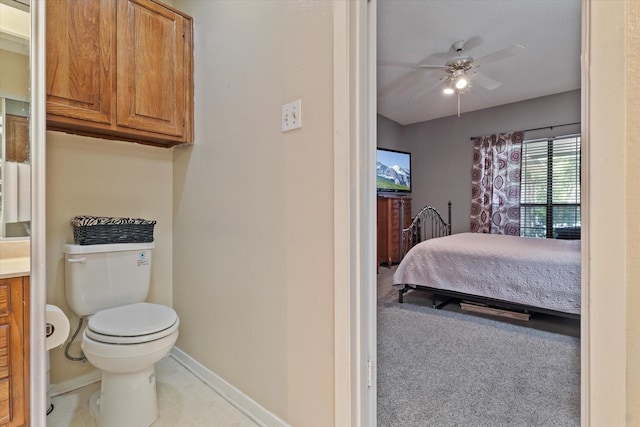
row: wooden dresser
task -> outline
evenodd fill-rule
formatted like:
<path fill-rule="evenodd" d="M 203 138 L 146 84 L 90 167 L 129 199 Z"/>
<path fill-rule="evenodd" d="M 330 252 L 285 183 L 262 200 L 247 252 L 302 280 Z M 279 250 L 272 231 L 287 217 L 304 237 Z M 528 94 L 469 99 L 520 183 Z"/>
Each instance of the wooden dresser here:
<path fill-rule="evenodd" d="M 407 227 L 411 222 L 411 198 L 389 196 L 389 197 L 377 197 L 377 265 L 386 264 L 390 266 L 394 263 L 398 263 L 401 258 L 401 231 L 403 227 Z"/>

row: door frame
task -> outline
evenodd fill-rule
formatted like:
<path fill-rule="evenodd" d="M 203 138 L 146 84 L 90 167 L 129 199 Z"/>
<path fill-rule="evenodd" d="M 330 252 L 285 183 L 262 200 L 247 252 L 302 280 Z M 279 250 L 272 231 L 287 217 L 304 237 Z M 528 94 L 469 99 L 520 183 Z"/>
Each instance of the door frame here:
<path fill-rule="evenodd" d="M 46 409 L 47 363 L 44 328 L 45 323 L 46 289 L 46 168 L 46 58 L 45 54 L 46 46 L 45 34 L 46 0 L 31 2 L 30 78 L 31 98 L 31 117 L 30 124 L 31 150 L 31 266 L 30 289 L 30 408 L 30 426 L 46 426 Z"/>
<path fill-rule="evenodd" d="M 334 223 L 334 399 L 335 405 L 334 414 L 335 426 L 372 426 L 376 424 L 376 336 L 375 209 L 375 194 L 376 80 L 375 62 L 376 42 L 376 2 L 364 0 L 334 0 Z"/>

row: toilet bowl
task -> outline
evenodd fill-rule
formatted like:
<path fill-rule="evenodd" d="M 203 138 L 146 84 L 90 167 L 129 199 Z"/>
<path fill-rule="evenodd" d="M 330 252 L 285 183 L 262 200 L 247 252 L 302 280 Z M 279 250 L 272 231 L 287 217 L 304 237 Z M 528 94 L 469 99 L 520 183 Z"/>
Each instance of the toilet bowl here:
<path fill-rule="evenodd" d="M 167 354 L 173 346 L 178 336 L 179 320 L 174 310 L 165 306 L 147 303 L 136 303 L 124 306 L 103 310 L 89 317 L 88 325 L 83 335 L 81 345 L 87 360 L 97 368 L 102 370 L 102 380 L 101 389 L 90 398 L 91 411 L 99 426 L 149 426 L 158 418 L 158 408 L 154 364 Z"/>
<path fill-rule="evenodd" d="M 91 411 L 99 427 L 148 427 L 159 417 L 154 365 L 171 350 L 178 337 L 179 318 L 172 308 L 162 305 L 145 302 L 150 286 L 152 243 L 124 244 L 85 245 L 64 245 L 66 293 L 69 306 L 76 315 L 88 317 L 88 324 L 82 336 L 81 346 L 86 359 L 103 373 L 101 387 L 90 399 Z"/>

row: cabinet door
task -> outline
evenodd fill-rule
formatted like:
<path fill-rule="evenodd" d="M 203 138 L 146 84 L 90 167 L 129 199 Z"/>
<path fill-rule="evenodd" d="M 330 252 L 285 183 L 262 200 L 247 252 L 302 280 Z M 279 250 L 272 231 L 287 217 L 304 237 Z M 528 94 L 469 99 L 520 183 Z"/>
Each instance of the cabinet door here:
<path fill-rule="evenodd" d="M 29 301 L 23 301 L 23 297 L 28 290 L 28 281 L 24 282 L 23 289 L 23 278 L 14 278 L 10 279 L 0 279 L 0 426 L 15 427 L 28 425 L 29 413 L 29 352 L 28 339 L 26 331 L 25 314 L 28 315 L 28 307 Z"/>
<path fill-rule="evenodd" d="M 29 127 L 28 118 L 14 115 L 6 114 L 6 143 L 5 150 L 6 160 L 23 163 L 29 161 Z"/>
<path fill-rule="evenodd" d="M 130 128 L 173 136 L 185 140 L 189 139 L 187 117 L 190 113 L 188 103 L 191 68 L 191 21 L 172 10 L 148 0 L 119 0 L 118 5 L 117 72 L 117 126 Z"/>
<path fill-rule="evenodd" d="M 47 26 L 46 35 L 47 85 L 47 117 L 49 124 L 66 123 L 70 118 L 110 125 L 112 121 L 112 112 L 115 107 L 113 97 L 115 81 L 113 70 L 115 66 L 115 0 L 90 1 L 82 0 L 58 0 L 46 2 Z"/>

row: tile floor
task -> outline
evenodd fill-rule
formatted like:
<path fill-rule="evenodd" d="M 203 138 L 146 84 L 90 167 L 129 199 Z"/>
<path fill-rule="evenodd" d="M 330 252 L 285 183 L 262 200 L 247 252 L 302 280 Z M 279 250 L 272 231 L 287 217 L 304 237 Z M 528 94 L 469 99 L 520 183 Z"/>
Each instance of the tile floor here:
<path fill-rule="evenodd" d="M 258 425 L 200 380 L 171 357 L 167 356 L 156 364 L 157 385 L 160 417 L 152 426 L 157 427 L 254 427 Z M 70 393 L 54 397 L 52 401 L 54 408 L 53 412 L 47 416 L 47 427 L 93 427 L 97 426 L 89 411 L 89 398 L 93 392 L 99 389 L 101 383 L 95 383 Z"/>

